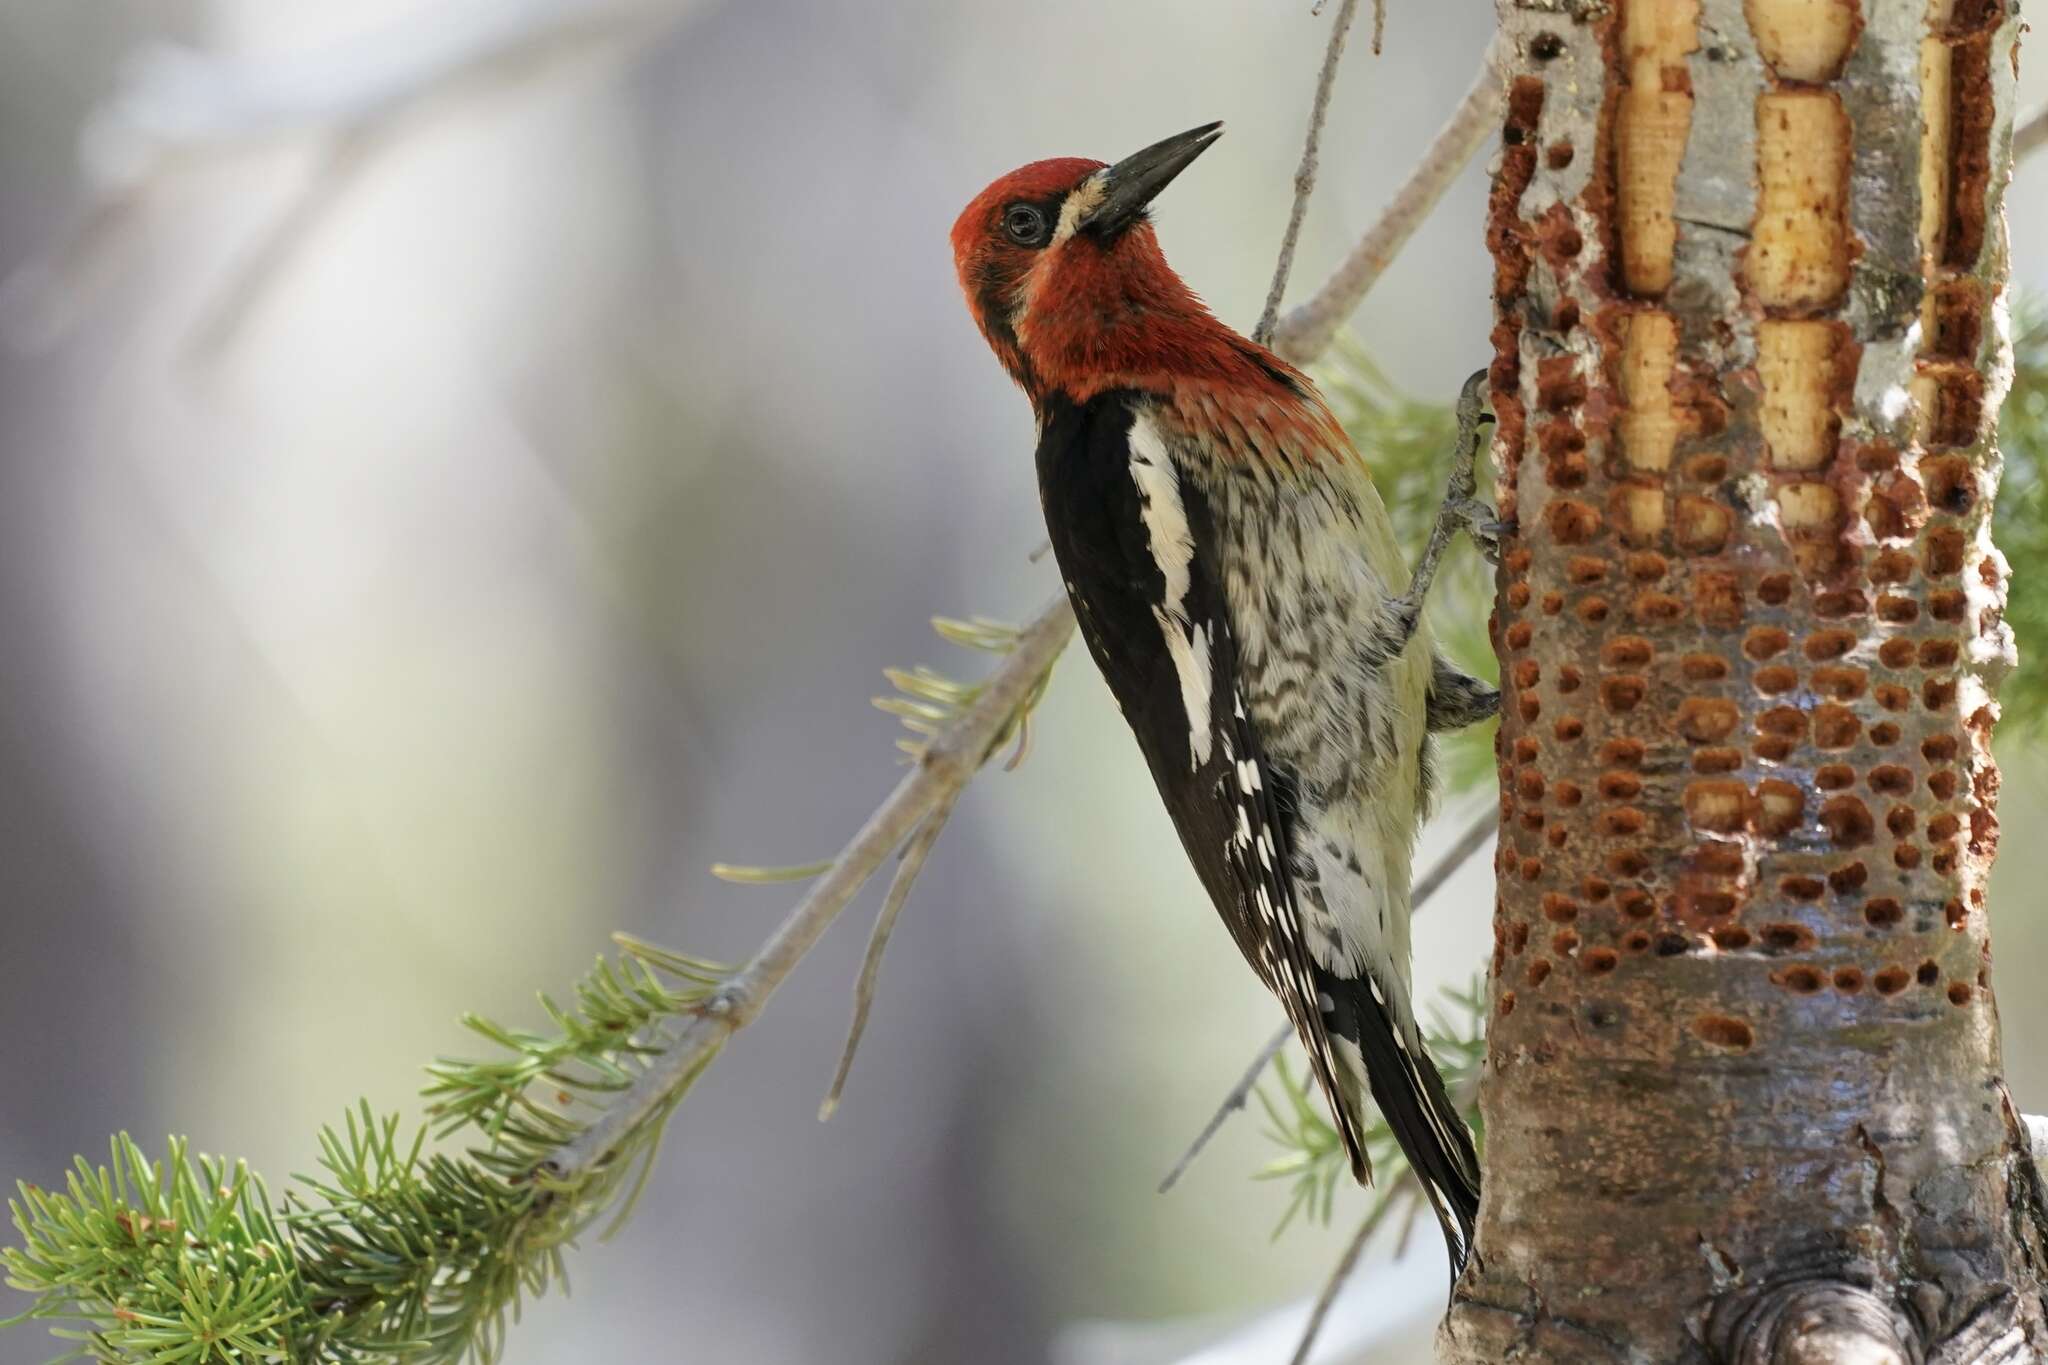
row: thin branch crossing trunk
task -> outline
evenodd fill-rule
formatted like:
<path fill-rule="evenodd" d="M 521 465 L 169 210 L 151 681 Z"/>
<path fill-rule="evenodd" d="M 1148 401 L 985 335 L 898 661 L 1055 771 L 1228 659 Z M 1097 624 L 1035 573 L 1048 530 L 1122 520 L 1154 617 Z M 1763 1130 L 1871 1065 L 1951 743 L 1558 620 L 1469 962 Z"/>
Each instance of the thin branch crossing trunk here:
<path fill-rule="evenodd" d="M 1494 382 L 1507 513 L 1519 523 L 1500 576 L 1495 638 L 1502 665 L 1501 834 L 1486 1115 L 1486 1193 L 1475 1251 L 1439 1338 L 1447 1361 L 2011 1361 L 2039 1359 L 2044 1343 L 2040 1196 L 2026 1132 L 2002 1084 L 1984 891 L 1997 838 L 1992 686 L 2010 663 L 2003 562 L 1989 540 L 1997 406 L 2009 381 L 2004 223 L 2018 15 L 2004 0 L 1499 0 L 1509 113 L 1488 223 L 1498 310 Z"/>

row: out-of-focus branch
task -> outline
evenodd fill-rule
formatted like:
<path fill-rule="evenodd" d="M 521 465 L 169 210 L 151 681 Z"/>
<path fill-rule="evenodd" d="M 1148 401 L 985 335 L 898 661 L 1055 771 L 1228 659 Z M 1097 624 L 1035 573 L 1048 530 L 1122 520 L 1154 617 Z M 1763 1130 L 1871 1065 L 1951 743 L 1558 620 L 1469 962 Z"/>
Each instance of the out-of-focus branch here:
<path fill-rule="evenodd" d="M 2013 134 L 2013 157 L 2016 163 L 2048 143 L 2048 106 L 2041 106 L 2030 111 L 2017 122 Z"/>
<path fill-rule="evenodd" d="M 1425 220 L 1447 188 L 1496 130 L 1503 114 L 1503 87 L 1491 47 L 1468 91 L 1387 207 L 1335 271 L 1311 298 L 1288 312 L 1273 330 L 1271 344 L 1278 353 L 1297 365 L 1318 359 L 1419 225 Z"/>
<path fill-rule="evenodd" d="M 1233 1113 L 1243 1110 L 1265 1071 L 1294 1034 L 1292 1024 L 1283 1024 L 1268 1040 L 1213 1113 L 1200 1132 L 1158 1185 L 1157 1193 L 1168 1193 Z"/>
<path fill-rule="evenodd" d="M 965 786 L 1007 732 L 1069 640 L 1076 622 L 1064 595 L 1021 632 L 1016 645 L 956 719 L 929 742 L 914 768 L 880 805 L 755 956 L 726 982 L 675 1042 L 651 1060 L 630 1088 L 535 1173 L 543 1181 L 575 1181 L 619 1147 L 618 1138 L 672 1106 L 733 1033 L 754 1019 L 770 997 L 882 863 Z"/>
<path fill-rule="evenodd" d="M 245 248 L 191 332 L 186 352 L 189 359 L 206 362 L 226 352 L 260 302 L 271 290 L 330 211 L 354 187 L 388 142 L 391 125 L 380 121 L 343 129 L 323 146 L 317 167 L 286 208 Z"/>
<path fill-rule="evenodd" d="M 705 9 L 710 0 L 467 0 L 427 7 L 368 36 L 300 54 L 256 57 L 221 56 L 168 45 L 149 48 L 130 61 L 124 83 L 88 119 L 80 139 L 85 200 L 72 222 L 43 253 L 16 268 L 0 286 L 0 325 L 17 345 L 50 344 L 73 325 L 91 288 L 110 274 L 116 258 L 131 245 L 152 201 L 196 163 L 285 136 L 324 136 L 330 143 L 305 183 L 234 267 L 194 338 L 201 352 L 221 348 L 376 154 L 396 141 L 391 134 L 411 116 L 442 99 L 558 69 L 568 59 L 622 51 Z"/>
<path fill-rule="evenodd" d="M 1361 1222 L 1312 1306 L 1301 1337 L 1290 1360 L 1290 1365 L 1308 1365 L 1311 1353 L 1339 1293 L 1358 1263 L 1369 1240 L 1398 1202 L 1393 1197 L 1381 1198 Z"/>

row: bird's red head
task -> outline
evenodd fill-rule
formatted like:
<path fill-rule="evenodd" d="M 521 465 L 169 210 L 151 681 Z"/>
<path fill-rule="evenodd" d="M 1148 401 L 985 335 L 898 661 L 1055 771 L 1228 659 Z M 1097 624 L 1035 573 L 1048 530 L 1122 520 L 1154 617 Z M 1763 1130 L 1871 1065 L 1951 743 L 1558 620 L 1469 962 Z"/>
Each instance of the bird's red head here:
<path fill-rule="evenodd" d="M 1113 165 L 1078 157 L 1033 162 L 990 184 L 959 216 L 951 233 L 956 266 L 973 317 L 1003 364 L 1037 405 L 1056 393 L 1079 403 L 1111 387 L 1171 390 L 1187 384 L 1249 385 L 1261 391 L 1292 390 L 1298 378 L 1288 366 L 1220 323 L 1166 263 L 1146 211 L 1153 197 L 1222 134 L 1216 122 L 1155 144 Z"/>

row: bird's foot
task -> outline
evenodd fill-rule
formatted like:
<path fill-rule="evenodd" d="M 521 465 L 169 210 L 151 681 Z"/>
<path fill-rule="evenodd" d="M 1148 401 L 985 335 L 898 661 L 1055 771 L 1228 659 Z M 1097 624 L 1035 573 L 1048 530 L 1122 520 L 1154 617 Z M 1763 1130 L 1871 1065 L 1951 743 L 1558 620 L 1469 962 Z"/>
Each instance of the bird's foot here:
<path fill-rule="evenodd" d="M 1514 532 L 1513 524 L 1502 520 L 1491 505 L 1475 497 L 1466 497 L 1446 506 L 1446 512 L 1471 536 L 1481 555 L 1490 565 L 1499 565 L 1502 540 Z"/>

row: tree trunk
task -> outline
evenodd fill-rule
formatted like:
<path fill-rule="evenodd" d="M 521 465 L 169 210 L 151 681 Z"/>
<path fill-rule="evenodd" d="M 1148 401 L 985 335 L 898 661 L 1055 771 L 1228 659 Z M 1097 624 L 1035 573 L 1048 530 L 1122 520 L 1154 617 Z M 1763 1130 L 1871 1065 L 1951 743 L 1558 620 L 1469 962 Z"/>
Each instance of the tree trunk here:
<path fill-rule="evenodd" d="M 2043 1347 L 2041 1198 L 2025 1132 L 2002 1083 L 1984 892 L 1996 838 L 1991 688 L 2011 659 L 2002 614 L 2006 566 L 1989 541 L 1996 409 L 2009 380 L 2004 222 L 2018 17 L 2007 0 L 1501 0 L 1511 104 L 1490 208 L 1498 316 L 1493 376 L 1506 511 L 1519 523 L 1500 576 L 1495 632 L 1506 694 L 1499 745 L 1502 827 L 1485 1112 L 1486 1184 L 1475 1258 L 1458 1285 L 1439 1348 L 1452 1361 L 2032 1361 Z"/>

